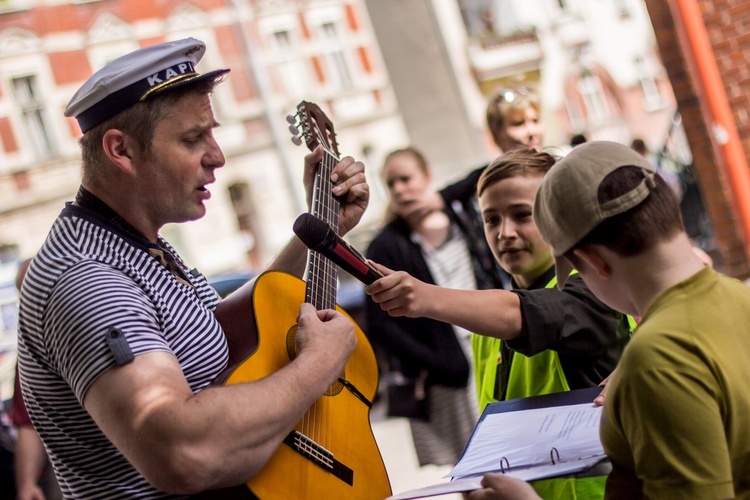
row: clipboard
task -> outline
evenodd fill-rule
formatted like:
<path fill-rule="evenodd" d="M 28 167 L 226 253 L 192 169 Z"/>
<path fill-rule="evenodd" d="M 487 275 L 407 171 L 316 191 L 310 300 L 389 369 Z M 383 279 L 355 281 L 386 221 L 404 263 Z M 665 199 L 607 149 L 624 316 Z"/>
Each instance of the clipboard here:
<path fill-rule="evenodd" d="M 593 405 L 593 400 L 600 394 L 602 387 L 593 387 L 530 397 L 508 400 L 487 404 L 480 417 L 458 461 L 459 465 L 469 449 L 471 444 L 481 425 L 489 416 L 499 414 L 519 411 L 540 410 L 549 408 L 588 404 Z M 578 472 L 555 477 L 583 477 L 591 475 L 607 475 L 611 467 L 607 458 L 585 473 Z M 551 464 L 555 466 L 555 458 L 554 453 L 557 449 L 553 448 L 550 451 Z"/>
<path fill-rule="evenodd" d="M 489 414 L 535 409 L 586 403 L 591 402 L 598 396 L 602 389 L 601 387 L 592 387 L 588 388 L 580 389 L 569 391 L 502 401 L 488 404 L 479 419 L 480 422 Z"/>
<path fill-rule="evenodd" d="M 588 388 L 546 395 L 515 399 L 488 404 L 482 413 L 462 454 L 463 459 L 483 421 L 491 415 L 520 411 L 535 410 L 540 410 L 557 407 L 581 405 L 589 403 L 593 406 L 593 401 L 601 391 L 601 387 Z M 469 491 L 479 488 L 481 479 L 484 473 L 481 474 L 455 477 L 452 481 L 406 492 L 388 497 L 394 500 L 401 500 L 433 496 L 456 492 Z M 549 477 L 583 477 L 591 475 L 606 475 L 611 467 L 605 456 L 581 461 L 580 468 L 570 468 L 570 473 L 556 474 L 555 470 L 561 467 L 554 464 L 554 459 L 551 466 L 544 467 Z M 534 479 L 530 477 L 526 480 Z"/>
<path fill-rule="evenodd" d="M 487 404 L 484 410 L 480 416 L 459 460 L 463 457 L 474 434 L 478 426 L 487 416 L 492 414 L 535 409 L 569 405 L 580 404 L 591 402 L 598 396 L 602 389 L 602 387 L 593 387 L 568 391 L 508 400 Z"/>

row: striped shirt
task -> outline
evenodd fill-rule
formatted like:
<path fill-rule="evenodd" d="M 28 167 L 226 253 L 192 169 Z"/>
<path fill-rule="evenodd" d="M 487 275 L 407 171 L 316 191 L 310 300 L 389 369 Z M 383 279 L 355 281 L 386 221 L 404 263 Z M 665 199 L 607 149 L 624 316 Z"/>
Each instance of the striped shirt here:
<path fill-rule="evenodd" d="M 109 346 L 105 337 L 112 327 L 120 328 L 134 356 L 157 351 L 170 352 L 176 357 L 192 390 L 196 392 L 209 385 L 228 364 L 228 348 L 224 334 L 213 313 L 219 298 L 201 274 L 188 270 L 166 241 L 159 239 L 159 247 L 173 254 L 191 284 L 183 283 L 148 253 L 146 244 L 106 218 L 85 208 L 68 203 L 53 226 L 44 244 L 34 259 L 25 279 L 21 297 L 18 348 L 22 389 L 30 416 L 44 443 L 66 498 L 162 498 L 168 496 L 151 487 L 99 429 L 82 405 L 87 390 L 98 377 L 118 364 L 113 350 Z"/>
<path fill-rule="evenodd" d="M 419 464 L 423 466 L 430 464 L 441 465 L 453 465 L 458 461 L 472 433 L 479 416 L 474 383 L 474 377 L 470 372 L 466 387 L 448 387 L 437 385 L 430 386 L 429 392 L 430 421 L 410 420 L 410 427 Z M 477 290 L 477 281 L 466 238 L 455 225 L 451 223 L 450 236 L 439 248 L 429 248 L 416 233 L 411 235 L 412 240 L 421 246 L 423 256 L 436 285 L 446 288 L 465 290 Z M 458 341 L 469 363 L 470 371 L 472 366 L 471 332 L 455 325 L 451 325 Z"/>
<path fill-rule="evenodd" d="M 430 248 L 422 243 L 420 238 L 415 233 L 411 238 L 421 246 L 423 255 L 436 285 L 445 288 L 464 290 L 478 290 L 476 274 L 472 262 L 466 237 L 460 231 L 455 224 L 451 224 L 450 236 L 439 248 Z M 468 360 L 472 360 L 471 332 L 456 325 L 451 325 Z M 473 380 L 471 375 L 469 381 Z"/>

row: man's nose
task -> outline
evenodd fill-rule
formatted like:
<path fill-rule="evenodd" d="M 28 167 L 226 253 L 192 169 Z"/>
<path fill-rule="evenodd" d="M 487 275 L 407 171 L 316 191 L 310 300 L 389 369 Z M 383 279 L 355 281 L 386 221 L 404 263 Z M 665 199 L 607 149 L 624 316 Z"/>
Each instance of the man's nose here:
<path fill-rule="evenodd" d="M 218 144 L 214 138 L 213 143 L 211 148 L 207 155 L 207 166 L 214 168 L 220 168 L 225 165 L 226 161 L 224 154 L 221 148 Z"/>

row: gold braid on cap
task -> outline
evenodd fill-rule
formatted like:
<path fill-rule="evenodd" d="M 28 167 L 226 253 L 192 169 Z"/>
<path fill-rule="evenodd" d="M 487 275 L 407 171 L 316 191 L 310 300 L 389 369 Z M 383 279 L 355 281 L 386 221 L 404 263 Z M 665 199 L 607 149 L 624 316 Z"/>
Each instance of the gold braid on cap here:
<path fill-rule="evenodd" d="M 170 85 L 186 79 L 194 78 L 200 75 L 196 72 L 190 72 L 172 78 L 159 84 L 152 87 L 148 90 L 140 97 L 139 101 L 144 101 L 152 94 Z"/>

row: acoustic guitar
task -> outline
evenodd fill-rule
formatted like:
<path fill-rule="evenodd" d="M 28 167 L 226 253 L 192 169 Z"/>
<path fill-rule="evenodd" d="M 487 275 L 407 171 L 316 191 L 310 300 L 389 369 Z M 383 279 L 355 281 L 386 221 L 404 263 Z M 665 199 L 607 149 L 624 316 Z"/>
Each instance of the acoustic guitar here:
<path fill-rule="evenodd" d="M 370 425 L 370 412 L 378 384 L 378 371 L 375 356 L 368 339 L 355 323 L 358 344 L 337 381 L 313 405 L 260 472 L 246 485 L 259 499 L 383 499 L 391 495 L 391 488 L 385 467 Z M 228 375 L 225 384 L 245 383 L 260 379 L 286 366 L 295 356 L 296 320 L 301 302 L 311 303 L 318 309 L 334 309 L 349 315 L 336 304 L 337 266 L 317 252 L 309 251 L 306 282 L 286 273 L 271 271 L 258 276 L 252 294 L 252 308 L 258 337 L 256 349 Z M 338 232 L 339 201 L 332 194 L 331 172 L 338 161 L 338 150 L 332 123 L 317 105 L 303 101 L 297 107 L 298 115 L 289 118 L 293 134 L 300 130 L 311 152 L 320 143 L 325 149 L 324 157 L 316 173 L 311 214 L 323 220 Z"/>

